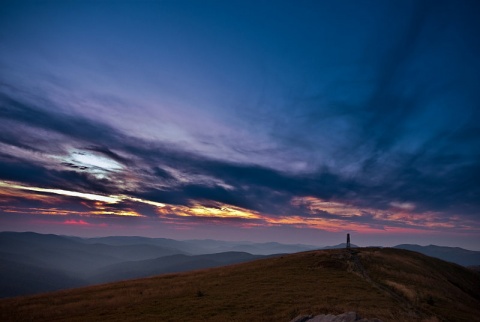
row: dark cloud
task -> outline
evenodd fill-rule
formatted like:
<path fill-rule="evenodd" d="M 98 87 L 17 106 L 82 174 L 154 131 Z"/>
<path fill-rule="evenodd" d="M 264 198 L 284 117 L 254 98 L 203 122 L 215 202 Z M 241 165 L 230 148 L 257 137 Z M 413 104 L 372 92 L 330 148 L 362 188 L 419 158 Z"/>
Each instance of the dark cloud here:
<path fill-rule="evenodd" d="M 131 164 L 131 162 L 127 159 L 110 150 L 108 147 L 96 146 L 91 146 L 84 149 L 87 150 L 100 153 L 114 160 L 127 166 Z"/>
<path fill-rule="evenodd" d="M 51 187 L 69 190 L 109 194 L 116 193 L 126 193 L 150 200 L 187 206 L 191 200 L 211 200 L 271 214 L 286 215 L 292 212 L 291 199 L 296 196 L 313 196 L 326 200 L 336 200 L 379 209 L 388 209 L 393 201 L 411 201 L 422 211 L 430 210 L 467 213 L 474 215 L 480 204 L 480 189 L 479 185 L 480 165 L 477 160 L 466 160 L 457 155 L 448 156 L 424 151 L 424 155 L 407 155 L 396 160 L 395 171 L 380 173 L 377 180 L 362 180 L 363 176 L 351 177 L 332 172 L 327 167 L 309 174 L 293 174 L 255 165 L 236 163 L 216 160 L 160 143 L 154 143 L 129 137 L 101 123 L 78 117 L 68 116 L 23 104 L 12 99 L 4 99 L 0 122 L 13 119 L 24 127 L 42 127 L 45 131 L 66 134 L 75 142 L 79 139 L 88 150 L 100 153 L 127 166 L 130 175 L 144 174 L 146 178 L 135 192 L 117 186 L 116 178 L 123 174 L 114 174 L 112 178 L 99 178 L 73 164 L 65 164 L 65 169 L 55 169 L 34 160 L 27 162 L 2 152 L 0 179 L 18 181 L 42 187 Z M 180 182 L 168 171 L 161 168 L 158 164 L 172 168 L 183 173 L 187 177 L 187 182 Z M 202 175 L 224 183 L 230 188 L 209 181 L 189 182 L 188 178 Z M 12 136 L 9 144 L 24 150 L 23 137 L 18 132 L 18 136 Z M 159 179 L 168 184 L 162 189 L 154 188 Z M 141 164 L 135 164 L 128 156 L 141 160 Z"/>
<path fill-rule="evenodd" d="M 36 165 L 32 163 L 27 163 L 13 156 L 0 154 L 1 159 L 0 174 L 0 178 L 4 180 L 11 180 L 23 182 L 27 183 L 31 183 L 42 186 L 49 183 L 48 176 L 49 178 L 49 171 L 43 167 Z"/>
<path fill-rule="evenodd" d="M 3 107 L 0 111 L 0 118 L 13 121 L 19 124 L 25 124 L 32 127 L 62 134 L 81 140 L 92 142 L 99 138 L 115 142 L 118 138 L 115 137 L 116 131 L 104 124 L 99 123 L 79 117 L 54 112 L 45 108 L 33 107 L 5 95 L 0 96 L 0 103 Z"/>
<path fill-rule="evenodd" d="M 154 175 L 157 177 L 164 179 L 171 180 L 175 178 L 167 171 L 159 167 L 153 167 Z"/>

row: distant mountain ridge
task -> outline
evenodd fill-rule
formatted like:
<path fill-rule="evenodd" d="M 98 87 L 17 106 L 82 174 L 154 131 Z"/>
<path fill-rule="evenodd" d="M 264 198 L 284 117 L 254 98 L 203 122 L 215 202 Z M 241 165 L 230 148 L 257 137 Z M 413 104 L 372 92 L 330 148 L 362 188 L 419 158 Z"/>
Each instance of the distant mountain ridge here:
<path fill-rule="evenodd" d="M 301 244 L 285 244 L 274 242 L 259 243 L 244 241 L 235 242 L 229 241 L 224 241 L 209 239 L 197 239 L 180 241 L 178 240 L 163 238 L 152 238 L 136 236 L 116 236 L 92 238 L 86 238 L 63 236 L 64 237 L 89 244 L 97 243 L 115 246 L 121 246 L 137 244 L 148 244 L 173 249 L 180 250 L 186 254 L 195 255 L 233 251 L 246 252 L 255 255 L 268 255 L 276 253 L 290 253 L 318 249 L 318 246 Z"/>
<path fill-rule="evenodd" d="M 118 264 L 109 265 L 98 271 L 95 275 L 91 277 L 91 280 L 97 283 L 103 283 L 120 280 L 124 280 L 136 278 L 153 276 L 168 273 L 184 272 L 201 269 L 216 267 L 244 262 L 267 257 L 262 255 L 254 255 L 243 252 L 226 252 L 222 253 L 199 255 L 192 255 L 192 256 L 180 254 L 167 256 L 159 258 L 140 261 L 123 262 Z"/>
<path fill-rule="evenodd" d="M 439 258 L 451 262 L 456 263 L 463 266 L 473 266 L 480 265 L 480 251 L 474 251 L 468 250 L 458 247 L 451 247 L 431 245 L 426 246 L 422 246 L 414 244 L 402 244 L 400 245 L 394 246 L 394 248 L 403 249 L 414 251 L 433 257 Z"/>

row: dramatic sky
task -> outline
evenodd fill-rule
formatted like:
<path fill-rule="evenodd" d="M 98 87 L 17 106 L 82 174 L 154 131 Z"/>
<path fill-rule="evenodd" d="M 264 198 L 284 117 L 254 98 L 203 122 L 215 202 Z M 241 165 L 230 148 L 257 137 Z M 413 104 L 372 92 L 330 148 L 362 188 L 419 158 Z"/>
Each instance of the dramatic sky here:
<path fill-rule="evenodd" d="M 352 242 L 363 246 L 405 243 L 438 244 L 480 250 L 480 5 L 479 1 L 355 1 L 214 1 L 5 1 L 0 1 L 0 230 L 27 231 L 86 236 L 137 235 L 183 239 L 200 238 L 281 242 L 323 245 L 342 243 L 347 232 L 352 235 Z"/>

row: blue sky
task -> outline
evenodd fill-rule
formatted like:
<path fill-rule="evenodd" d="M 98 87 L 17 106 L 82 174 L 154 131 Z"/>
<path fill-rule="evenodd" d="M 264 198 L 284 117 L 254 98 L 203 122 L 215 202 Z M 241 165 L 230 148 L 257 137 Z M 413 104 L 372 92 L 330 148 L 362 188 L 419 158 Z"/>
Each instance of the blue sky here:
<path fill-rule="evenodd" d="M 366 244 L 389 244 L 398 242 L 437 243 L 480 249 L 480 161 L 479 91 L 480 85 L 480 5 L 472 1 L 2 1 L 0 15 L 0 223 L 4 230 L 27 230 L 92 236 L 126 234 L 173 237 L 263 240 L 325 244 L 341 239 L 347 231 Z"/>

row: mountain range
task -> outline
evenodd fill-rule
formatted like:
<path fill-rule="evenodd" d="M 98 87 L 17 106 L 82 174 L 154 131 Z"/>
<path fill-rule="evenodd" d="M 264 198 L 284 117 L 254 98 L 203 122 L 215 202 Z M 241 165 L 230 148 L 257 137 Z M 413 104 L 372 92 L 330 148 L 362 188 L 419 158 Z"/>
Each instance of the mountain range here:
<path fill-rule="evenodd" d="M 422 321 L 477 321 L 480 314 L 480 274 L 459 265 L 407 250 L 392 248 L 363 248 L 317 250 L 264 258 L 237 264 L 182 273 L 157 275 L 153 277 L 116 282 L 35 295 L 0 299 L 0 321 L 187 321 L 312 321 L 326 315 L 332 318 L 320 321 L 340 321 L 345 312 L 355 312 L 367 321 L 399 322 Z M 182 259 L 184 255 L 174 256 L 173 261 Z M 231 255 L 227 253 L 223 259 L 228 262 Z"/>
<path fill-rule="evenodd" d="M 181 272 L 229 265 L 269 257 L 318 249 L 345 248 L 345 244 L 323 247 L 299 244 L 291 245 L 272 242 L 268 243 L 236 242 L 209 240 L 193 240 L 179 241 L 174 239 L 119 236 L 92 238 L 85 238 L 28 232 L 21 233 L 13 232 L 0 232 L 0 297 L 8 297 L 38 293 L 129 279 L 152 276 L 160 274 Z M 434 246 L 399 245 L 394 247 L 411 250 L 466 266 L 480 265 L 480 253 L 459 248 Z"/>

